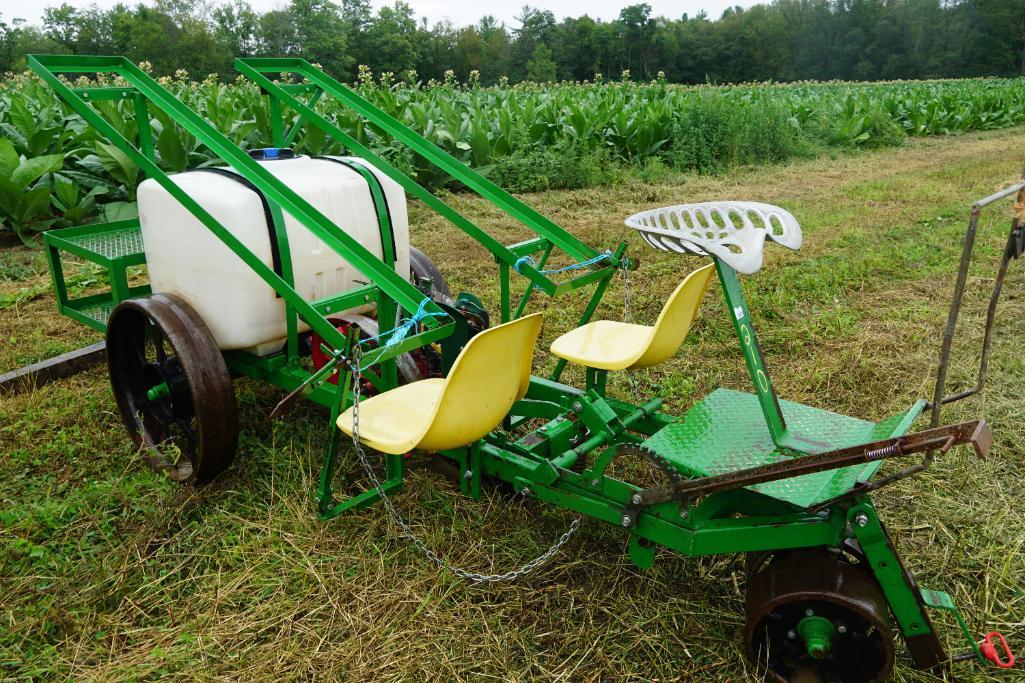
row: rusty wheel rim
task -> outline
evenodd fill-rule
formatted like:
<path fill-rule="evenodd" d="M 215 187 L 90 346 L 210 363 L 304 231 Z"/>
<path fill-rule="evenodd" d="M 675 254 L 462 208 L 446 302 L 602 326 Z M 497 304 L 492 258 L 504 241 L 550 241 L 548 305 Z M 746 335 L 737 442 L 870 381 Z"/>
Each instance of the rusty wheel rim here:
<path fill-rule="evenodd" d="M 222 355 L 206 325 L 194 310 L 179 298 L 168 294 L 157 294 L 146 298 L 125 301 L 116 308 L 108 321 L 107 340 L 108 364 L 112 388 L 122 420 L 144 459 L 153 469 L 164 472 L 173 480 L 188 483 L 204 483 L 210 481 L 227 468 L 234 456 L 238 431 L 237 412 L 231 380 Z"/>
<path fill-rule="evenodd" d="M 848 557 L 839 552 L 823 550 L 793 552 L 771 562 L 749 580 L 746 599 L 745 645 L 749 659 L 765 673 L 767 680 L 791 682 L 816 681 L 823 683 L 872 683 L 885 681 L 894 663 L 894 647 L 886 601 L 876 582 Z M 830 624 L 827 650 L 815 649 L 807 627 L 816 621 Z"/>

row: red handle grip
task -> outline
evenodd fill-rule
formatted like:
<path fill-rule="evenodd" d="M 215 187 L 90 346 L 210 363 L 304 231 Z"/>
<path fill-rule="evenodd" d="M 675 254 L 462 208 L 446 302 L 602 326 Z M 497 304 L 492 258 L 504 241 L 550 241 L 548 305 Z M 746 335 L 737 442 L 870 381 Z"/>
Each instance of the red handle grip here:
<path fill-rule="evenodd" d="M 997 631 L 993 631 L 986 635 L 983 642 L 980 646 L 980 651 L 984 658 L 992 662 L 998 667 L 1006 669 L 1013 667 L 1015 663 L 1016 659 L 1003 635 Z M 991 641 L 994 637 L 998 638 L 1005 654 L 1007 659 L 1001 659 L 1000 655 L 997 651 L 996 645 Z"/>

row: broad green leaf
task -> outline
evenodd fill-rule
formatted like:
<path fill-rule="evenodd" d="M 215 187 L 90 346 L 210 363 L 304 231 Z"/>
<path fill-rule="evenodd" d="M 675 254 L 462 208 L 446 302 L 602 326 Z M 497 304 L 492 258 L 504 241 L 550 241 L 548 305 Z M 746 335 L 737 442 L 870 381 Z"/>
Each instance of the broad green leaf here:
<path fill-rule="evenodd" d="M 112 202 L 104 205 L 104 217 L 107 222 L 113 222 L 138 218 L 138 208 L 136 203 L 132 202 Z"/>
<path fill-rule="evenodd" d="M 102 178 L 95 174 L 75 170 L 62 169 L 61 175 L 69 178 L 76 182 L 79 186 L 90 191 L 94 191 L 100 194 L 104 194 L 110 191 L 106 181 Z M 97 158 L 93 155 L 93 159 Z"/>
<path fill-rule="evenodd" d="M 29 156 L 39 156 L 51 149 L 51 146 L 59 135 L 59 131 L 52 128 L 46 128 L 35 131 L 27 140 L 27 151 Z"/>
<path fill-rule="evenodd" d="M 109 143 L 99 142 L 96 146 L 96 153 L 102 167 L 116 180 L 131 190 L 134 189 L 139 171 L 138 166 L 119 148 Z"/>
<path fill-rule="evenodd" d="M 16 150 L 26 151 L 28 147 L 28 143 L 26 137 L 16 128 L 12 124 L 6 123 L 0 124 L 0 128 L 3 132 L 3 137 L 9 139 L 14 145 Z"/>
<path fill-rule="evenodd" d="M 43 217 L 49 213 L 50 201 L 50 190 L 48 186 L 44 185 L 39 185 L 25 192 L 23 195 L 17 211 L 17 219 L 19 223 L 27 223 L 36 218 Z"/>
<path fill-rule="evenodd" d="M 63 164 L 63 156 L 59 154 L 31 158 L 24 161 L 15 169 L 11 175 L 12 182 L 24 188 L 28 186 L 44 174 L 53 172 L 59 170 Z"/>
<path fill-rule="evenodd" d="M 157 140 L 157 149 L 161 158 L 170 170 L 177 172 L 185 169 L 188 161 L 188 156 L 177 131 L 174 126 L 165 126 L 161 132 Z"/>
<path fill-rule="evenodd" d="M 73 181 L 64 177 L 55 175 L 54 180 L 54 193 L 58 201 L 63 205 L 58 207 L 65 211 L 77 205 L 79 197 L 79 192 L 77 187 Z"/>
<path fill-rule="evenodd" d="M 10 117 L 12 122 L 19 130 L 26 139 L 30 138 L 35 132 L 37 128 L 37 123 L 35 118 L 25 105 L 21 98 L 16 98 L 11 101 Z"/>
<path fill-rule="evenodd" d="M 9 178 L 11 174 L 20 165 L 20 158 L 16 151 L 12 142 L 7 137 L 0 137 L 0 173 L 5 177 Z"/>
<path fill-rule="evenodd" d="M 475 130 L 470 139 L 470 145 L 472 149 L 473 158 L 476 165 L 481 166 L 487 163 L 491 153 L 491 145 L 486 131 L 482 126 Z"/>
<path fill-rule="evenodd" d="M 76 206 L 63 213 L 63 218 L 72 225 L 80 225 L 86 222 L 92 212 L 90 210 L 82 206 Z"/>
<path fill-rule="evenodd" d="M 12 182 L 9 177 L 0 174 L 0 215 L 4 215 L 10 218 L 12 223 L 16 218 L 19 204 L 23 193 L 23 189 Z"/>

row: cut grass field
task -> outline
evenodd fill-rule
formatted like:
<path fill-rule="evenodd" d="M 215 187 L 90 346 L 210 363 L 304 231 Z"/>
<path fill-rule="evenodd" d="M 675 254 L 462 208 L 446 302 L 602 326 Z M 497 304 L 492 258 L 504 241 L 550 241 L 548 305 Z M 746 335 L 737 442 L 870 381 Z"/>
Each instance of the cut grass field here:
<path fill-rule="evenodd" d="M 397 536 L 380 506 L 320 523 L 311 497 L 326 435 L 326 412 L 305 405 L 274 424 L 266 417 L 281 393 L 250 381 L 237 382 L 243 428 L 239 457 L 229 474 L 205 489 L 182 488 L 149 471 L 133 453 L 117 418 L 103 368 L 0 402 L 0 678 L 130 678 L 418 680 L 742 680 L 752 675 L 741 654 L 743 557 L 681 558 L 663 550 L 647 573 L 631 566 L 620 530 L 588 521 L 552 563 L 517 584 L 476 587 L 441 572 Z M 644 263 L 631 278 L 633 317 L 650 322 L 677 281 L 700 262 L 651 251 L 621 226 L 622 218 L 638 210 L 681 201 L 739 198 L 779 203 L 799 217 L 806 244 L 797 254 L 769 245 L 764 270 L 744 281 L 769 367 L 781 397 L 873 420 L 904 410 L 930 391 L 969 204 L 1019 174 L 1023 129 L 990 133 L 917 140 L 903 148 L 738 171 L 722 177 L 675 175 L 657 181 L 527 196 L 529 202 L 599 249 L 627 238 Z M 1025 361 L 1019 351 L 1025 272 L 1013 262 L 1000 309 L 988 387 L 982 396 L 950 407 L 947 421 L 982 416 L 992 422 L 997 444 L 983 462 L 964 447 L 940 458 L 931 471 L 881 490 L 874 499 L 919 583 L 951 592 L 977 632 L 999 627 L 1020 650 L 1025 644 L 1025 532 L 1022 428 Z M 458 564 L 480 571 L 502 571 L 538 555 L 569 523 L 569 514 L 493 491 L 472 502 L 426 468 L 414 468 L 397 505 L 432 545 Z M 40 253 L 12 248 L 0 251 L 0 298 L 25 300 L 0 312 L 0 371 L 91 342 L 96 336 L 56 315 Z M 748 389 L 743 363 L 719 295 L 712 290 L 680 355 L 656 369 L 637 374 L 642 395 L 664 395 L 668 412 L 678 414 L 715 386 Z M 950 384 L 959 389 L 974 378 L 987 298 L 1010 218 L 1008 203 L 983 217 Z M 475 243 L 419 208 L 412 213 L 412 241 L 436 260 L 452 286 L 498 301 L 494 264 Z M 535 368 L 551 369 L 546 342 L 571 327 L 584 299 L 570 297 L 554 304 L 539 297 L 533 303 L 548 314 Z M 507 242 L 523 234 L 482 202 L 458 195 L 451 200 Z M 935 619 L 951 651 L 965 650 L 952 619 Z M 622 317 L 622 292 L 618 281 L 598 315 Z M 1007 679 L 968 663 L 960 668 L 964 680 Z M 894 680 L 927 680 L 900 657 Z M 610 390 L 627 394 L 626 378 L 615 378 Z"/>

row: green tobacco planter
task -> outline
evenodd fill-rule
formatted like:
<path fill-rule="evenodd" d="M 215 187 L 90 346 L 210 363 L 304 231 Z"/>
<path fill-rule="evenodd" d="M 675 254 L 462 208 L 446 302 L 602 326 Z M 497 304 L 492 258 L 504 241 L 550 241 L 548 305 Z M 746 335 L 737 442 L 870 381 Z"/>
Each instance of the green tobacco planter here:
<path fill-rule="evenodd" d="M 883 681 L 894 667 L 894 634 L 902 636 L 915 667 L 942 671 L 950 661 L 927 614 L 927 607 L 953 612 L 977 659 L 983 659 L 963 618 L 946 592 L 920 590 L 901 560 L 869 496 L 876 488 L 921 471 L 953 446 L 970 443 L 981 455 L 992 443 L 984 421 L 940 425 L 939 406 L 969 395 L 983 386 L 988 334 L 977 388 L 948 398 L 943 383 L 980 208 L 1012 194 L 1025 202 L 1025 182 L 976 204 L 958 279 L 935 396 L 877 423 L 778 398 L 741 282 L 761 268 L 764 244 L 776 243 L 796 251 L 804 240 L 795 217 L 779 207 L 753 202 L 710 202 L 653 209 L 626 221 L 650 247 L 692 258 L 678 261 L 684 279 L 652 326 L 593 319 L 614 275 L 637 268 L 626 244 L 590 246 L 331 77 L 299 58 L 240 58 L 234 66 L 267 96 L 271 138 L 257 160 L 124 57 L 28 56 L 29 66 L 78 114 L 160 186 L 281 299 L 286 338 L 267 353 L 222 349 L 193 305 L 171 292 L 152 292 L 136 268 L 147 263 L 139 220 L 51 231 L 44 236 L 60 312 L 105 333 L 114 398 L 128 432 L 145 461 L 182 483 L 205 484 L 232 464 L 239 432 L 232 377 L 250 377 L 287 391 L 271 416 L 285 416 L 302 398 L 328 408 L 326 447 L 314 500 L 323 519 L 378 503 L 428 558 L 465 579 L 486 582 L 521 578 L 555 556 L 579 526 L 577 521 L 537 560 L 506 574 L 484 575 L 455 568 L 419 540 L 388 499 L 405 485 L 406 451 L 422 447 L 457 478 L 459 492 L 477 498 L 493 483 L 622 530 L 629 558 L 643 570 L 655 564 L 658 546 L 687 556 L 746 553 L 744 650 L 773 681 L 813 673 L 825 680 Z M 666 414 L 657 395 L 624 401 L 608 394 L 608 376 L 672 361 L 714 282 L 722 293 L 727 317 L 704 323 L 732 325 L 752 391 L 720 388 L 694 402 L 682 415 Z M 410 246 L 395 238 L 387 198 L 376 170 L 488 250 L 500 288 L 492 321 L 473 293 L 445 294 L 435 267 L 407 278 L 395 271 L 397 257 Z M 282 262 L 271 267 L 162 169 L 154 151 L 151 115 L 157 108 L 212 152 L 265 201 L 270 240 Z M 359 159 L 340 160 L 366 187 L 382 255 L 376 255 L 269 169 L 304 128 L 317 128 Z M 325 112 L 343 107 L 390 142 L 427 161 L 531 233 L 527 240 L 506 245 L 362 143 Z M 364 278 L 351 288 L 315 299 L 297 289 L 291 230 L 306 231 Z M 531 344 L 540 325 L 530 306 L 582 289 L 589 291 L 576 325 L 553 342 L 554 367 L 549 377 L 530 375 Z M 97 264 L 107 272 L 110 290 L 72 298 L 61 258 L 68 256 Z M 352 481 L 338 466 L 343 436 L 336 423 L 382 451 L 380 460 L 356 450 L 366 477 Z M 130 101 L 138 132 L 135 140 L 125 138 L 92 102 Z M 116 87 L 71 87 L 61 74 L 100 74 L 119 79 Z M 1021 228 L 1015 218 L 994 295 L 994 308 L 1008 260 L 1020 255 Z M 920 454 L 922 461 L 880 478 L 885 461 Z M 580 367 L 582 388 L 560 381 L 570 362 Z M 931 407 L 930 429 L 915 432 L 912 425 Z M 461 409 L 445 430 L 437 426 L 453 404 Z M 413 424 L 425 424 L 419 436 L 403 440 Z M 473 435 L 446 444 L 443 432 Z M 482 429 L 474 421 L 493 412 L 498 415 Z M 376 397 L 355 406 L 355 391 Z M 488 347 L 497 338 L 521 341 Z"/>

